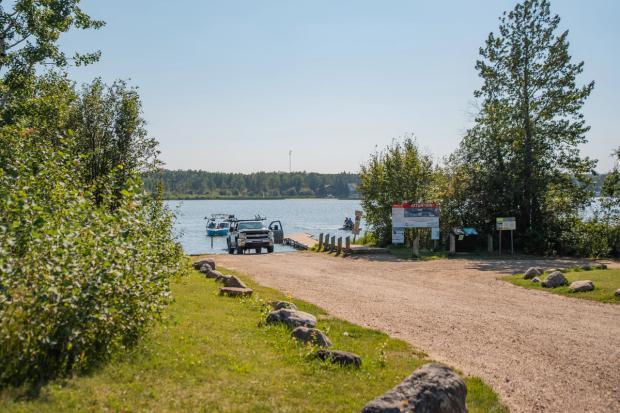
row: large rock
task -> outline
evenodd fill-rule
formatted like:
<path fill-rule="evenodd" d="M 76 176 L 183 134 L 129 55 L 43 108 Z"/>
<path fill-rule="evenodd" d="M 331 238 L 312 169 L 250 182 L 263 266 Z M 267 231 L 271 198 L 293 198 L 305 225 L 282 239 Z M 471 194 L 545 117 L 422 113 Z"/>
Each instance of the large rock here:
<path fill-rule="evenodd" d="M 276 310 L 283 309 L 283 308 L 296 310 L 297 308 L 295 304 L 290 302 L 284 301 L 273 301 L 270 303 L 273 309 Z"/>
<path fill-rule="evenodd" d="M 594 285 L 592 281 L 590 280 L 579 280 L 581 281 L 576 281 L 570 284 L 569 288 L 571 292 L 582 292 L 591 291 L 594 289 Z"/>
<path fill-rule="evenodd" d="M 466 413 L 467 409 L 465 404 L 467 391 L 464 381 L 449 368 L 439 364 L 426 364 L 391 390 L 368 403 L 363 409 L 361 413 L 398 413 L 402 412 L 431 413 Z"/>
<path fill-rule="evenodd" d="M 217 278 L 218 271 L 213 270 L 211 266 L 207 264 L 205 264 L 201 266 L 199 271 L 203 274 L 208 278 Z"/>
<path fill-rule="evenodd" d="M 224 286 L 226 287 L 241 288 L 248 288 L 240 279 L 235 276 L 230 276 L 224 279 Z"/>
<path fill-rule="evenodd" d="M 569 282 L 568 281 L 565 276 L 560 272 L 556 271 L 552 273 L 540 284 L 544 287 L 549 288 L 553 288 L 565 285 Z"/>
<path fill-rule="evenodd" d="M 194 269 L 198 270 L 204 265 L 209 265 L 213 271 L 216 269 L 216 264 L 214 259 L 212 258 L 206 258 L 194 262 L 193 265 Z"/>
<path fill-rule="evenodd" d="M 317 346 L 324 347 L 330 347 L 332 344 L 330 340 L 321 330 L 313 328 L 309 328 L 301 326 L 296 328 L 292 331 L 291 336 L 297 340 L 305 344 L 309 343 Z"/>
<path fill-rule="evenodd" d="M 280 309 L 269 313 L 266 320 L 267 323 L 283 323 L 291 328 L 295 328 L 301 326 L 313 328 L 316 326 L 316 318 L 311 314 L 297 310 L 289 309 Z"/>
<path fill-rule="evenodd" d="M 616 297 L 620 297 L 620 288 L 615 291 L 615 295 Z"/>
<path fill-rule="evenodd" d="M 361 357 L 353 353 L 343 351 L 335 350 L 322 350 L 317 350 L 316 356 L 320 359 L 325 361 L 329 361 L 333 363 L 342 365 L 344 366 L 349 365 L 360 368 L 362 362 Z"/>
<path fill-rule="evenodd" d="M 251 296 L 253 292 L 253 290 L 249 288 L 227 287 L 223 287 L 221 288 L 220 289 L 220 295 L 225 295 L 233 297 L 242 297 Z"/>
<path fill-rule="evenodd" d="M 532 277 L 532 282 L 535 283 L 540 283 L 541 281 L 542 280 L 538 277 L 534 277 L 533 279 Z"/>
<path fill-rule="evenodd" d="M 534 267 L 530 267 L 525 273 L 524 272 L 523 279 L 531 279 L 537 276 L 539 276 L 543 273 L 542 269 Z"/>
<path fill-rule="evenodd" d="M 580 269 L 585 271 L 589 271 L 593 269 L 591 265 L 590 264 L 586 264 L 584 265 L 583 265 L 579 267 Z"/>
<path fill-rule="evenodd" d="M 229 276 L 225 275 L 224 275 L 218 271 L 213 271 L 213 274 L 215 274 L 215 281 L 224 283 L 227 278 L 228 280 Z"/>
<path fill-rule="evenodd" d="M 594 266 L 593 268 L 600 270 L 604 270 L 608 268 L 606 264 L 600 263 L 595 265 Z"/>

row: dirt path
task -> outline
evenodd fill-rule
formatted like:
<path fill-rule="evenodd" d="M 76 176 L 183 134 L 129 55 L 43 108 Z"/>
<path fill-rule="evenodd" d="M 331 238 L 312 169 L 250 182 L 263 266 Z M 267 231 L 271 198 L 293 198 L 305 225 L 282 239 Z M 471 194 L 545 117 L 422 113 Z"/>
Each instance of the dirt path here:
<path fill-rule="evenodd" d="M 405 340 L 425 351 L 433 358 L 457 367 L 467 374 L 479 376 L 493 386 L 513 412 L 620 412 L 620 306 L 574 299 L 521 288 L 496 279 L 498 275 L 535 265 L 546 267 L 559 266 L 559 262 L 531 261 L 447 260 L 412 262 L 374 258 L 345 259 L 310 253 L 231 256 L 218 256 L 218 261 L 223 266 L 249 274 L 258 282 L 319 305 L 335 316 L 366 326 L 380 329 Z"/>

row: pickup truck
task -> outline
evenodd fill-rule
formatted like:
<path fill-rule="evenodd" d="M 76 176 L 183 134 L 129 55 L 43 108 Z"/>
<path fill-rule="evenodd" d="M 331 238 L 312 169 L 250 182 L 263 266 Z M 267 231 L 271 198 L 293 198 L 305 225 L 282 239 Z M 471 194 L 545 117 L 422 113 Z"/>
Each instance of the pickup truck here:
<path fill-rule="evenodd" d="M 228 253 L 234 255 L 235 251 L 239 254 L 243 254 L 245 250 L 255 249 L 256 253 L 261 253 L 262 248 L 266 248 L 268 253 L 274 252 L 274 232 L 265 226 L 261 220 L 240 220 L 231 222 L 227 241 Z"/>

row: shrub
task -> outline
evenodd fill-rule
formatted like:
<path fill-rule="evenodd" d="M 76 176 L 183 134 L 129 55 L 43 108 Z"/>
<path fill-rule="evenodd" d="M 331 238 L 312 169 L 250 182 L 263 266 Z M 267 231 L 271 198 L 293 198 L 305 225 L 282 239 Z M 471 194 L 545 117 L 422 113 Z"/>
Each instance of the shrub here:
<path fill-rule="evenodd" d="M 143 195 L 138 178 L 129 179 L 120 193 L 120 199 L 105 193 L 99 206 L 94 201 L 93 194 L 76 178 L 77 162 L 56 146 L 48 145 L 31 131 L 3 128 L 0 132 L 0 385 L 39 384 L 51 378 L 86 369 L 107 358 L 115 351 L 133 345 L 152 321 L 157 319 L 170 299 L 169 280 L 185 268 L 182 249 L 171 237 L 172 217 L 159 200 Z"/>

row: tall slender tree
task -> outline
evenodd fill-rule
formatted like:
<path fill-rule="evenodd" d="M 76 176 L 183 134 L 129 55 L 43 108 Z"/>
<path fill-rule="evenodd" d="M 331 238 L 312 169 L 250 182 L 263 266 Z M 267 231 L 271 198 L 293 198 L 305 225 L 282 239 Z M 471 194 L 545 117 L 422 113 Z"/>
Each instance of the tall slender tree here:
<path fill-rule="evenodd" d="M 577 78 L 583 71 L 584 62 L 574 63 L 569 53 L 568 31 L 559 31 L 560 17 L 552 14 L 548 0 L 527 0 L 517 4 L 512 11 L 502 14 L 498 34 L 490 33 L 480 54 L 476 67 L 483 82 L 482 87 L 474 93 L 480 100 L 481 108 L 474 127 L 469 130 L 459 150 L 463 162 L 471 164 L 468 169 L 475 176 L 471 181 L 484 192 L 485 203 L 491 207 L 481 211 L 481 221 L 492 222 L 497 215 L 514 214 L 518 219 L 518 232 L 531 248 L 548 245 L 549 234 L 556 221 L 566 214 L 573 214 L 589 200 L 590 196 L 587 174 L 594 168 L 596 162 L 580 156 L 578 145 L 586 142 L 586 133 L 589 129 L 580 110 L 594 87 L 594 82 L 578 86 Z"/>

